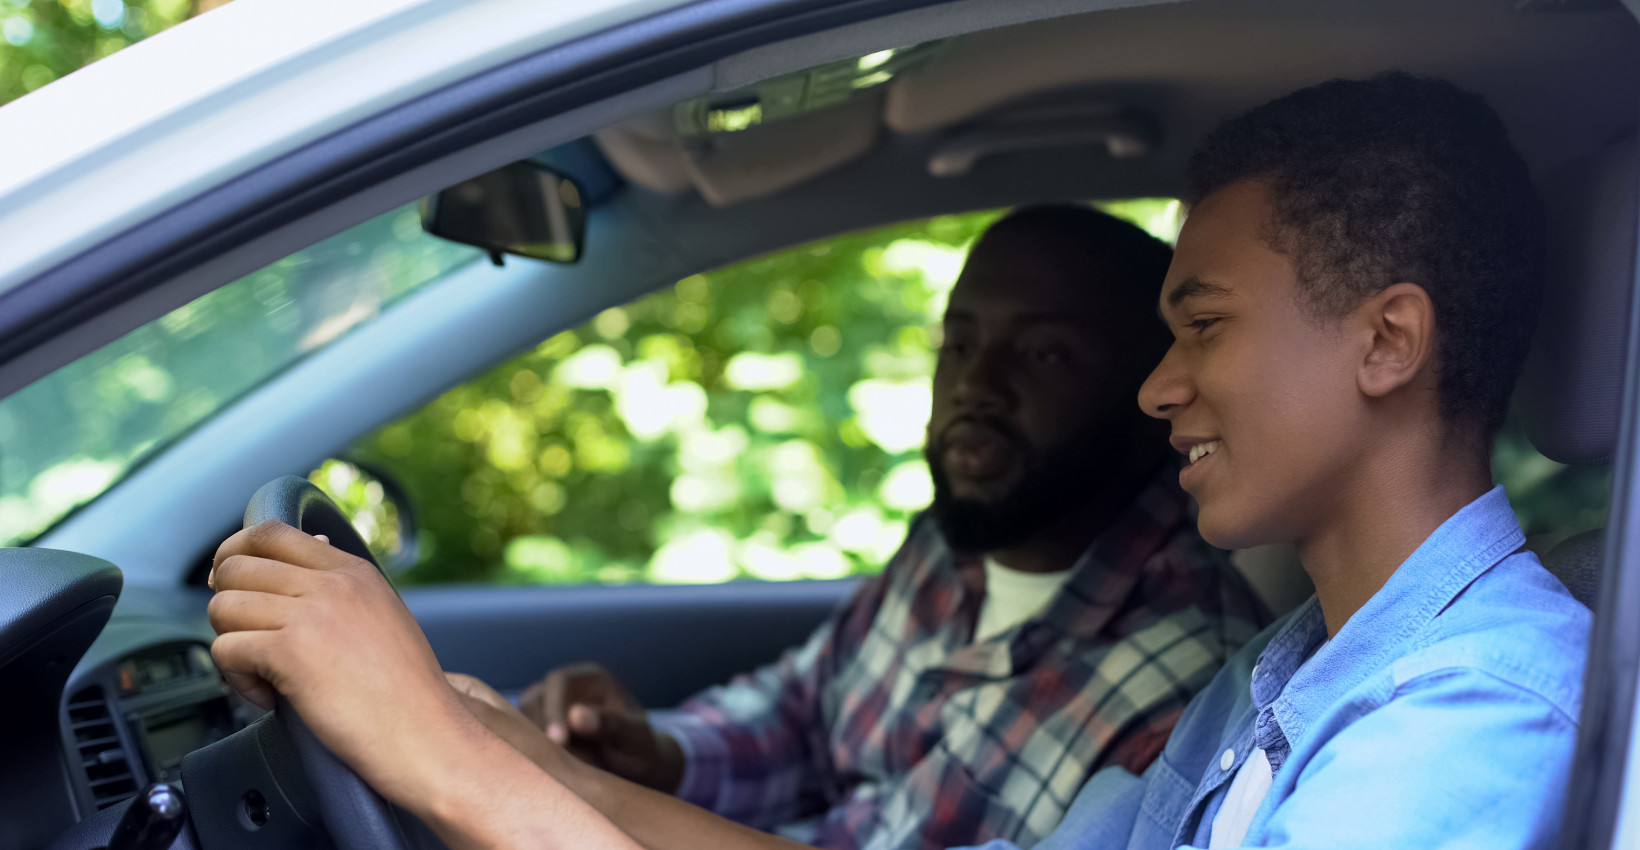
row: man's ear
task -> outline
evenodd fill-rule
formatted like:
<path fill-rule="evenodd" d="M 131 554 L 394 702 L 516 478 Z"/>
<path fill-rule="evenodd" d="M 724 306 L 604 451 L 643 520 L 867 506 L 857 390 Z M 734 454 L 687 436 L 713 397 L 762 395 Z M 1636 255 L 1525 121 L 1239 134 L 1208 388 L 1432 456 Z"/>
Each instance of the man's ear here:
<path fill-rule="evenodd" d="M 1358 372 L 1360 390 L 1369 397 L 1383 397 L 1413 382 L 1431 363 L 1434 357 L 1436 325 L 1433 303 L 1424 289 L 1416 284 L 1403 282 L 1391 285 L 1359 306 L 1355 314 L 1364 324 L 1371 341 Z"/>

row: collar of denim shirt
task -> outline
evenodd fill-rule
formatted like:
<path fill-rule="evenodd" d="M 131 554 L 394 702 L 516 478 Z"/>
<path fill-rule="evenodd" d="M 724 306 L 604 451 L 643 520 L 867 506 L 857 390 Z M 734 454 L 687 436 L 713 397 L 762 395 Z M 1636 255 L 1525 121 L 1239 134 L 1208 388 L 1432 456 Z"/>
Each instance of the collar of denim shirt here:
<path fill-rule="evenodd" d="M 1309 723 L 1370 676 L 1413 649 L 1421 632 L 1473 581 L 1524 545 L 1525 537 L 1502 486 L 1496 486 L 1449 518 L 1400 566 L 1381 589 L 1326 644 L 1326 626 L 1318 601 L 1313 595 L 1266 646 L 1250 679 L 1255 716 L 1271 717 L 1281 728 L 1260 730 L 1260 745 L 1273 742 L 1275 749 L 1266 748 L 1274 766 L 1303 741 Z"/>

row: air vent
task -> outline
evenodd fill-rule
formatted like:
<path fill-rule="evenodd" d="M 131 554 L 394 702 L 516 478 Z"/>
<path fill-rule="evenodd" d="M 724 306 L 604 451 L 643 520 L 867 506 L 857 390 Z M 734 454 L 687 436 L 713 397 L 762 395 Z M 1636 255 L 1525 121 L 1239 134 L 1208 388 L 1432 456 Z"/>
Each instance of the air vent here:
<path fill-rule="evenodd" d="M 83 772 L 86 777 L 97 808 L 104 809 L 132 797 L 139 790 L 107 701 L 100 687 L 93 686 L 82 690 L 72 696 L 67 706 L 68 721 L 73 734 Z"/>

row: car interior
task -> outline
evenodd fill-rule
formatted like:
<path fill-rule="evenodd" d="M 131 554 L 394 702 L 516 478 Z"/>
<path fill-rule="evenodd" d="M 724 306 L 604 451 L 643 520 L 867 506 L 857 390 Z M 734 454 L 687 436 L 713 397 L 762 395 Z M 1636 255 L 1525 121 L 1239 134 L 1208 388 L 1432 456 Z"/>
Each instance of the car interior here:
<path fill-rule="evenodd" d="M 0 574 L 23 578 L 0 596 L 0 692 L 25 695 L 0 710 L 0 846 L 102 847 L 145 784 L 182 779 L 193 817 L 174 846 L 362 846 L 327 826 L 315 770 L 290 767 L 289 743 L 257 725 L 258 712 L 231 695 L 211 664 L 201 564 L 245 520 L 247 503 L 263 484 L 308 471 L 444 391 L 599 314 L 693 275 L 834 235 L 930 216 L 1048 201 L 1178 197 L 1191 148 L 1220 119 L 1313 82 L 1398 69 L 1446 78 L 1489 98 L 1537 177 L 1550 214 L 1551 278 L 1537 339 L 1516 397 L 1515 415 L 1538 451 L 1552 461 L 1614 472 L 1610 517 L 1626 516 L 1636 353 L 1629 333 L 1636 268 L 1640 22 L 1617 0 L 1458 0 L 984 3 L 870 5 L 853 20 L 790 18 L 737 38 L 680 71 L 612 83 L 586 103 L 493 127 L 441 156 L 342 194 L 287 223 L 225 244 L 215 259 L 160 279 L 123 321 L 128 330 L 316 242 L 463 181 L 528 158 L 570 178 L 585 213 L 585 247 L 571 263 L 474 256 L 266 374 L 248 377 L 244 391 L 152 449 L 110 485 L 16 549 L 0 550 Z M 514 695 L 552 667 L 593 657 L 615 671 L 645 705 L 661 709 L 799 643 L 855 586 L 840 580 L 679 586 L 423 586 L 401 590 L 446 669 L 471 673 Z M 1632 705 L 1639 636 L 1615 614 L 1639 592 L 1618 520 L 1612 527 L 1556 527 L 1539 548 L 1547 566 L 1596 614 L 1582 738 L 1562 847 L 1610 847 L 1629 731 L 1612 706 Z M 1308 582 L 1287 552 L 1237 552 L 1238 563 L 1278 614 L 1309 596 Z M 62 331 L 65 347 L 89 350 L 82 327 Z"/>

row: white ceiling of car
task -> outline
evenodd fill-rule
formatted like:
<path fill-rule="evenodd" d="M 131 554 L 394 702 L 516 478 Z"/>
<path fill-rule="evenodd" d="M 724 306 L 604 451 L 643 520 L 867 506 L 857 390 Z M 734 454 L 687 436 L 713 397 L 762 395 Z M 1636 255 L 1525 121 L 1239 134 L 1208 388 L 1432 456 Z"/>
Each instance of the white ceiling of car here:
<path fill-rule="evenodd" d="M 707 140 L 678 138 L 667 115 L 651 115 L 604 130 L 597 139 L 612 163 L 635 183 L 666 193 L 694 187 L 713 204 L 723 205 L 771 195 L 872 153 L 887 133 L 935 139 L 955 128 L 982 125 L 1010 104 L 1047 95 L 1135 108 L 1158 120 L 1165 140 L 1159 155 L 1179 166 L 1196 139 L 1224 116 L 1304 85 L 1336 77 L 1360 77 L 1391 68 L 1441 76 L 1485 94 L 1510 124 L 1521 152 L 1540 170 L 1567 162 L 1631 130 L 1637 111 L 1635 82 L 1640 79 L 1640 25 L 1615 3 L 1578 11 L 1535 11 L 1514 0 L 1213 0 L 1194 0 L 1107 9 L 985 29 L 953 37 L 933 60 L 900 74 L 879 99 Z M 735 87 L 801 69 L 793 60 L 815 63 L 883 46 L 901 46 L 941 35 L 924 15 L 904 29 L 874 22 L 870 38 L 845 30 L 751 51 L 718 64 L 720 88 Z"/>

